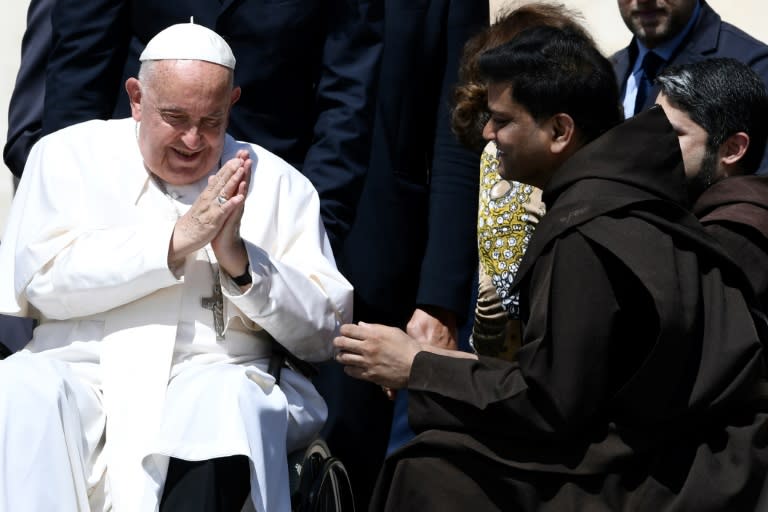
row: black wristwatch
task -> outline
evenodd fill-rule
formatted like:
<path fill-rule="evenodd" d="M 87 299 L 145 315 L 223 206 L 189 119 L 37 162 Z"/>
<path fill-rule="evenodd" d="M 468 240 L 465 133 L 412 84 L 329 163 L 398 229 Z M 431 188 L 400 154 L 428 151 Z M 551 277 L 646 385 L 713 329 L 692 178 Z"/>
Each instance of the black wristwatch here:
<path fill-rule="evenodd" d="M 250 263 L 248 263 L 246 267 L 245 271 L 241 276 L 232 277 L 232 281 L 239 286 L 244 286 L 248 285 L 252 283 L 252 277 L 250 271 Z"/>

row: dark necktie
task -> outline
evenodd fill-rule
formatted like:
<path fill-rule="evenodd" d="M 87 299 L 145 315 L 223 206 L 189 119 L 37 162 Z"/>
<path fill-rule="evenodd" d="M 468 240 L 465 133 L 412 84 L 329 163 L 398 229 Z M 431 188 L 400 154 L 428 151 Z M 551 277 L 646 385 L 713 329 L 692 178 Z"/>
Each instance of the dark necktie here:
<path fill-rule="evenodd" d="M 645 103 L 653 88 L 653 82 L 665 61 L 656 53 L 649 51 L 645 56 L 641 65 L 642 71 L 640 75 L 637 87 L 637 93 L 634 114 L 636 114 L 642 110 Z"/>

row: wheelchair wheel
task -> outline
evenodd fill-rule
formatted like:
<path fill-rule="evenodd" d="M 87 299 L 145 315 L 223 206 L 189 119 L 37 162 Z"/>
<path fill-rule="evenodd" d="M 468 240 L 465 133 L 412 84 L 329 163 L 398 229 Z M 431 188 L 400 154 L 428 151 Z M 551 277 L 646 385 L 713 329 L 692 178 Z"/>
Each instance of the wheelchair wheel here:
<path fill-rule="evenodd" d="M 298 482 L 292 487 L 293 491 L 291 499 L 293 512 L 354 512 L 355 508 L 349 477 L 341 461 L 332 456 L 326 443 L 319 439 L 312 442 L 305 452 L 298 473 Z"/>

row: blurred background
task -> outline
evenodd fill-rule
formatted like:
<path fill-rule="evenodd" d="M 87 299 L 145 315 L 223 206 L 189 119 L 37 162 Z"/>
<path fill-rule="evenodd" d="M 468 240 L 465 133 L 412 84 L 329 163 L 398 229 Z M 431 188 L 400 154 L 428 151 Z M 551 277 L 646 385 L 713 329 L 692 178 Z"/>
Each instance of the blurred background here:
<path fill-rule="evenodd" d="M 21 42 L 25 26 L 28 0 L 5 1 L 4 14 L 0 20 L 0 142 L 4 145 L 7 129 L 7 109 L 19 63 Z M 631 35 L 624 25 L 619 15 L 616 0 L 561 0 L 560 3 L 582 12 L 583 20 L 594 36 L 604 53 L 608 55 L 626 45 Z M 734 24 L 764 42 L 768 42 L 768 3 L 763 0 L 708 0 L 710 5 L 727 21 Z M 0 162 L 0 237 L 1 239 L 8 207 L 12 197 L 13 186 L 11 172 Z M 526 2 L 518 0 L 490 0 L 492 15 L 500 9 L 507 9 Z"/>

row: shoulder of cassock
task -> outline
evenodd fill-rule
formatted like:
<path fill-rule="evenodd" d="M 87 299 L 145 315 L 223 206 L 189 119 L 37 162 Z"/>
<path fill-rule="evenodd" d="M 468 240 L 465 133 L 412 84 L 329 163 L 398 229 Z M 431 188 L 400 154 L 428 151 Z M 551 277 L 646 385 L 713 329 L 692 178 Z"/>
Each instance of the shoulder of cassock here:
<path fill-rule="evenodd" d="M 135 182 L 137 192 L 146 179 L 136 141 L 135 122 L 131 118 L 119 120 L 93 120 L 67 127 L 41 138 L 32 148 L 10 209 L 0 251 L 0 313 L 22 316 L 28 315 L 28 305 L 23 293 L 30 280 L 46 263 L 73 241 L 77 235 L 77 218 L 90 204 L 84 200 L 99 202 L 101 198 L 111 196 L 110 189 L 115 188 L 128 193 L 128 182 Z M 17 258 L 19 251 L 34 245 L 34 257 Z M 132 174 L 125 174 L 124 169 L 136 168 L 137 163 L 139 168 Z"/>

